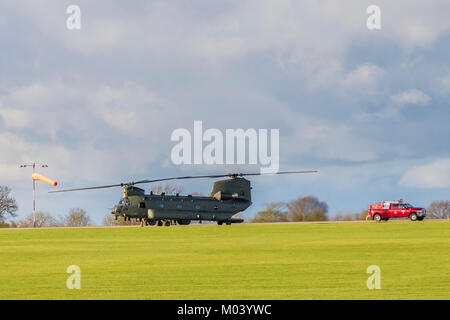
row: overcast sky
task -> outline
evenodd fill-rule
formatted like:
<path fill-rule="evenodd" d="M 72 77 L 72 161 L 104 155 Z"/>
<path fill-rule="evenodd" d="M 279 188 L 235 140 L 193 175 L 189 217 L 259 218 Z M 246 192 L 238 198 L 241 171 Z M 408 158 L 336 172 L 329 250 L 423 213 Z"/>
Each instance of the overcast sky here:
<path fill-rule="evenodd" d="M 259 171 L 258 166 L 173 165 L 170 158 L 173 145 L 169 135 L 177 128 L 193 129 L 193 120 L 202 120 L 205 129 L 262 128 L 280 130 L 280 170 L 320 170 L 315 176 L 256 177 L 252 179 L 254 205 L 245 212 L 251 217 L 269 201 L 288 201 L 300 196 L 315 195 L 329 204 L 331 214 L 361 211 L 374 201 L 403 198 L 416 205 L 427 206 L 433 200 L 450 199 L 450 25 L 448 0 L 420 1 L 287 1 L 281 0 L 175 1 L 60 1 L 0 0 L 0 184 L 11 187 L 22 217 L 32 211 L 31 169 L 18 169 L 19 164 L 36 161 L 48 164 L 41 172 L 57 180 L 63 188 L 115 183 L 139 179 L 193 174 Z M 38 184 L 38 209 L 62 216 L 72 207 L 85 208 L 98 224 L 122 195 L 120 189 L 48 195 L 51 186 Z M 81 30 L 68 30 L 66 9 L 71 3 L 81 7 Z M 381 30 L 368 30 L 366 9 L 371 3 L 381 7 Z M 213 180 L 182 182 L 184 193 L 209 193 Z"/>

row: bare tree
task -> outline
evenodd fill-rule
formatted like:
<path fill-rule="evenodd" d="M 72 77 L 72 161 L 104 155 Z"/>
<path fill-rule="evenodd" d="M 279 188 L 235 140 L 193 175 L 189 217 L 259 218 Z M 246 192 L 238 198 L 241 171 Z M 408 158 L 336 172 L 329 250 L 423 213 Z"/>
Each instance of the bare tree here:
<path fill-rule="evenodd" d="M 288 203 L 287 205 L 288 211 L 288 217 L 290 221 L 324 221 L 328 220 L 328 215 L 327 217 L 328 209 L 328 205 L 324 202 L 319 201 L 316 197 L 312 196 L 308 196 L 306 197 L 301 197 Z"/>
<path fill-rule="evenodd" d="M 51 214 L 39 211 L 35 213 L 36 225 L 36 227 L 40 228 L 41 227 L 51 227 L 60 226 L 60 225 L 57 221 Z M 26 217 L 18 222 L 18 227 L 24 228 L 25 227 L 33 227 L 34 225 L 34 218 L 32 213 Z"/>
<path fill-rule="evenodd" d="M 450 219 L 450 201 L 446 200 L 442 200 L 444 201 L 435 201 L 431 203 L 427 209 L 427 212 L 430 218 Z"/>
<path fill-rule="evenodd" d="M 16 201 L 10 194 L 11 190 L 6 186 L 0 186 L 0 222 L 3 222 L 7 216 L 14 217 L 16 216 L 16 212 L 18 208 Z"/>
<path fill-rule="evenodd" d="M 278 222 L 287 222 L 288 220 L 286 210 L 286 204 L 282 202 L 276 202 L 274 203 L 270 203 L 268 204 L 266 209 L 258 212 L 254 219 L 251 221 L 255 223 Z"/>
<path fill-rule="evenodd" d="M 159 184 L 152 187 L 152 189 L 151 189 L 154 194 L 160 194 L 163 192 L 167 195 L 172 195 L 177 194 L 182 192 L 183 188 L 182 186 L 171 184 L 173 183 L 159 183 Z"/>
<path fill-rule="evenodd" d="M 337 221 L 356 221 L 365 220 L 367 216 L 368 212 L 368 210 L 364 210 L 358 213 L 349 213 L 347 214 L 339 213 L 332 218 L 332 220 Z"/>
<path fill-rule="evenodd" d="M 63 218 L 63 222 L 64 226 L 73 227 L 77 227 L 88 226 L 93 224 L 91 218 L 87 215 L 86 211 L 80 208 L 73 208 L 69 211 L 68 215 Z"/>
<path fill-rule="evenodd" d="M 0 220 L 0 228 L 10 228 L 10 224 L 9 224 L 5 222 L 1 222 Z"/>
<path fill-rule="evenodd" d="M 128 221 L 129 220 L 125 221 L 123 216 L 118 216 L 116 221 L 114 215 L 110 214 L 106 214 L 103 220 L 103 225 L 108 226 L 113 226 L 132 225 L 140 225 L 140 221 L 137 221 L 136 219 Z"/>
<path fill-rule="evenodd" d="M 106 214 L 103 220 L 103 225 L 106 226 L 114 226 L 118 225 L 118 221 L 115 219 L 114 215 L 110 214 Z"/>

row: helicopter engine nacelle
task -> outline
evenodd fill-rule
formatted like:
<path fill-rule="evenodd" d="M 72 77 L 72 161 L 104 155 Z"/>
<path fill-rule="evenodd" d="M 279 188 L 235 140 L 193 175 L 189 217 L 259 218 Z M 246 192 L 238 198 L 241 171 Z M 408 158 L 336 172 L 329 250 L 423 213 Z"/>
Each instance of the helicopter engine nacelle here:
<path fill-rule="evenodd" d="M 222 200 L 230 200 L 236 198 L 238 198 L 238 194 L 236 193 L 233 194 L 231 193 L 219 191 L 215 193 L 213 197 L 217 200 L 221 201 Z"/>
<path fill-rule="evenodd" d="M 127 186 L 123 188 L 122 194 L 122 198 L 127 198 L 130 196 L 145 196 L 145 190 L 142 189 L 134 186 Z"/>

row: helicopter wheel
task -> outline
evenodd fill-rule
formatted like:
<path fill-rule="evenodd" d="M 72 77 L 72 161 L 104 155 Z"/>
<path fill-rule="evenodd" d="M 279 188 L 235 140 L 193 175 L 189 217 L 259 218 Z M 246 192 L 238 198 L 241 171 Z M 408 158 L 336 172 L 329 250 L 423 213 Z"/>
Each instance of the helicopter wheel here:
<path fill-rule="evenodd" d="M 227 220 L 229 221 L 226 221 L 226 225 L 231 225 L 231 221 Z"/>
<path fill-rule="evenodd" d="M 170 220 L 166 220 L 165 222 L 165 226 L 167 227 L 171 225 L 171 221 Z"/>

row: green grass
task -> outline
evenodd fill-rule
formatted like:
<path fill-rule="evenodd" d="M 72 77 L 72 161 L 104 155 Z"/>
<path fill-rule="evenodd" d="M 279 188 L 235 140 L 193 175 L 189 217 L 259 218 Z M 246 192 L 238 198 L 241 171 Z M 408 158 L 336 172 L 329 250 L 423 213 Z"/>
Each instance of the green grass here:
<path fill-rule="evenodd" d="M 450 299 L 450 221 L 400 222 L 390 221 L 385 223 L 272 224 L 268 225 L 199 226 L 175 227 L 52 229 L 30 230 L 0 230 L 0 299 Z M 81 290 L 66 289 L 67 269 L 68 265 L 78 265 L 81 269 Z M 370 265 L 378 265 L 381 269 L 381 290 L 368 290 L 366 268 Z"/>

